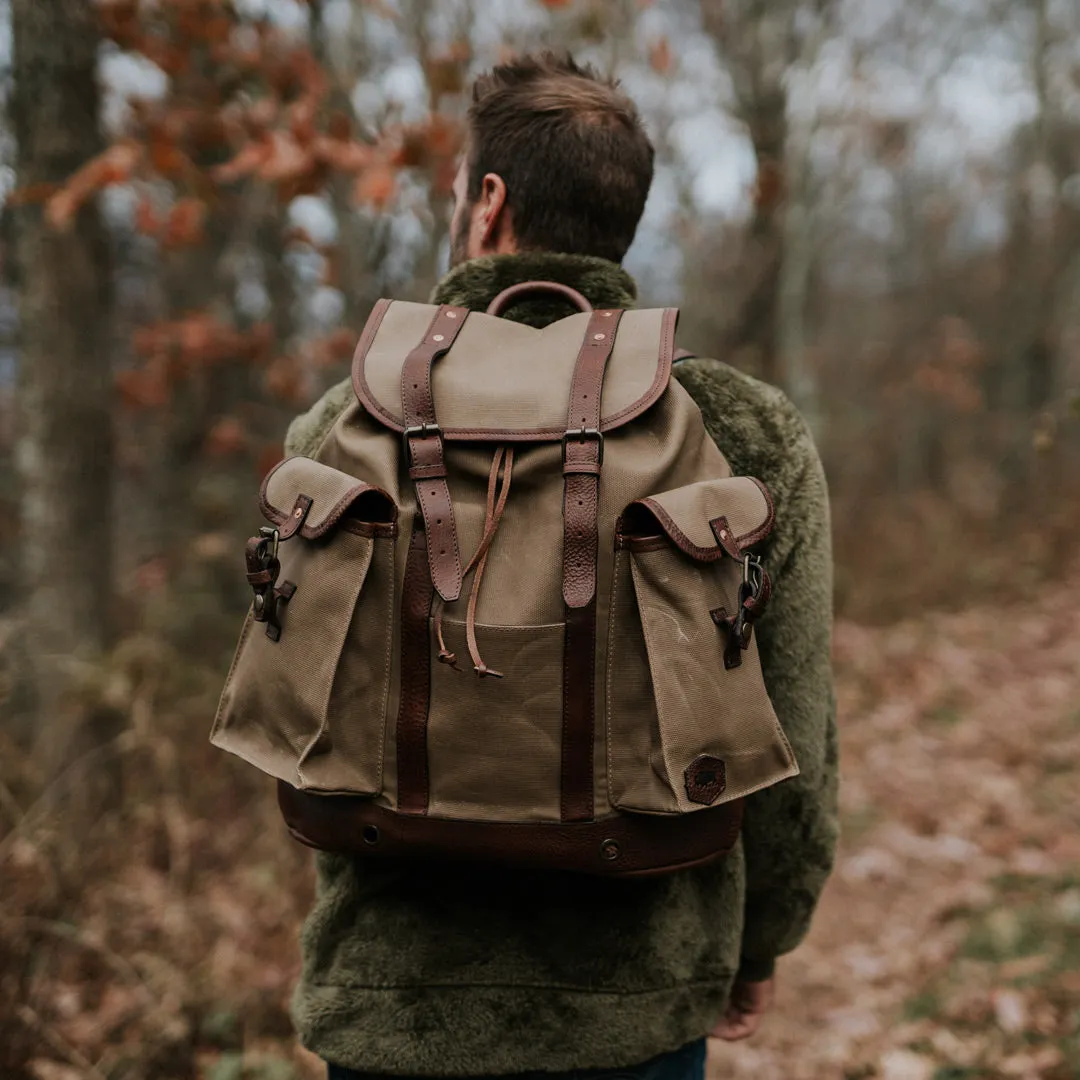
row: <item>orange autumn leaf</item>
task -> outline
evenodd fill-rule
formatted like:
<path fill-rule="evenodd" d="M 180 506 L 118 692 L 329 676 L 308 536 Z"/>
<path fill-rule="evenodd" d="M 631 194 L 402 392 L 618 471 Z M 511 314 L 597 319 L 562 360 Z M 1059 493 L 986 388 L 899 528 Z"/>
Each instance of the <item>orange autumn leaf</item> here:
<path fill-rule="evenodd" d="M 212 175 L 218 183 L 229 184 L 252 174 L 268 160 L 273 151 L 272 141 L 268 136 L 247 144 L 229 161 L 215 168 Z"/>
<path fill-rule="evenodd" d="M 72 175 L 58 192 L 48 200 L 45 210 L 46 219 L 55 229 L 65 229 L 70 226 L 80 208 L 103 188 L 111 184 L 124 182 L 131 177 L 142 158 L 142 147 L 131 141 L 124 141 L 109 148 L 88 162 Z"/>
<path fill-rule="evenodd" d="M 272 182 L 280 182 L 300 177 L 310 171 L 315 163 L 314 155 L 291 135 L 283 132 L 275 132 L 269 138 L 269 152 L 255 170 L 262 179 Z"/>
<path fill-rule="evenodd" d="M 217 421 L 208 433 L 204 445 L 204 451 L 207 456 L 214 458 L 234 457 L 248 450 L 249 440 L 248 433 L 241 421 L 234 417 L 225 417 Z"/>
<path fill-rule="evenodd" d="M 201 200 L 194 198 L 184 198 L 177 201 L 171 209 L 166 223 L 163 242 L 166 247 L 171 248 L 196 245 L 204 239 L 204 227 L 207 210 L 206 204 Z"/>
<path fill-rule="evenodd" d="M 357 181 L 354 193 L 357 201 L 374 207 L 379 210 L 385 209 L 395 195 L 397 185 L 396 176 L 393 168 L 387 163 L 374 164 L 362 172 Z"/>
<path fill-rule="evenodd" d="M 673 65 L 673 55 L 669 39 L 664 36 L 649 47 L 649 63 L 653 70 L 661 75 L 669 74 Z"/>
<path fill-rule="evenodd" d="M 150 236 L 157 236 L 161 225 L 159 217 L 151 201 L 144 197 L 139 200 L 134 215 L 134 226 L 137 232 Z"/>

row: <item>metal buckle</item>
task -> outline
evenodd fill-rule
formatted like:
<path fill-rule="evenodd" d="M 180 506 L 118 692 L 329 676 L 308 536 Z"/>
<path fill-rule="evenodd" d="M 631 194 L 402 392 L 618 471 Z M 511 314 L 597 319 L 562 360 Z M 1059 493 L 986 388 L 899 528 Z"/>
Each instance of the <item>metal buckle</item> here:
<path fill-rule="evenodd" d="M 402 433 L 402 437 L 406 461 L 411 467 L 412 461 L 412 452 L 410 444 L 410 438 L 426 438 L 430 436 L 441 437 L 442 433 L 441 427 L 436 423 L 432 424 L 422 423 L 418 425 L 405 427 Z"/>
<path fill-rule="evenodd" d="M 567 445 L 571 438 L 583 443 L 588 439 L 593 439 L 598 443 L 599 462 L 601 466 L 604 461 L 604 446 L 605 438 L 603 433 L 598 428 L 590 428 L 582 427 L 565 432 L 561 440 L 563 460 L 565 465 L 567 458 Z"/>

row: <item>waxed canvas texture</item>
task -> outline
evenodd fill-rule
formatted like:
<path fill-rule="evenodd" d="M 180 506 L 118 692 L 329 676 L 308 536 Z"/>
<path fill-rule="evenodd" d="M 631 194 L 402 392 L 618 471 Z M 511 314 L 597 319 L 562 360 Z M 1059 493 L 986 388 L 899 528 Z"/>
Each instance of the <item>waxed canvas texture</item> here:
<path fill-rule="evenodd" d="M 762 683 L 754 642 L 735 671 L 724 670 L 722 636 L 708 613 L 719 604 L 734 605 L 742 565 L 719 550 L 709 522 L 723 515 L 737 534 L 767 533 L 773 509 L 754 481 L 733 477 L 688 394 L 673 382 L 644 413 L 607 432 L 599 491 L 594 789 L 597 818 L 622 810 L 661 814 L 695 813 L 705 807 L 686 798 L 683 772 L 701 754 L 720 755 L 728 766 L 725 802 L 798 771 Z M 276 646 L 256 627 L 243 635 L 220 709 L 213 741 L 294 786 L 317 792 L 372 795 L 385 807 L 397 809 L 396 717 L 400 699 L 400 599 L 409 539 L 416 517 L 415 493 L 402 461 L 400 432 L 357 402 L 342 413 L 314 455 L 322 472 L 285 464 L 266 487 L 272 510 L 288 513 L 301 493 L 313 498 L 312 519 L 360 480 L 385 491 L 397 509 L 396 537 L 363 537 L 337 526 L 319 540 L 298 536 L 282 543 L 282 576 L 298 582 Z M 464 633 L 469 580 L 458 601 L 445 605 L 442 618 L 446 645 L 464 661 L 460 672 L 438 663 L 434 624 L 429 625 L 431 686 L 427 733 L 430 815 L 449 819 L 553 823 L 560 820 L 560 763 L 563 702 L 562 457 L 559 441 L 514 443 L 515 455 L 505 512 L 492 545 L 477 603 L 477 639 L 484 661 L 506 677 L 480 680 L 471 671 Z M 588 318 L 574 315 L 543 330 L 470 314 L 450 355 L 458 368 L 445 380 L 434 366 L 433 393 L 441 426 L 479 424 L 489 429 L 565 424 L 572 372 Z M 604 414 L 613 416 L 646 393 L 660 368 L 666 327 L 662 312 L 631 312 L 622 318 L 604 385 Z M 484 528 L 487 487 L 496 444 L 446 440 L 448 478 L 463 562 L 477 549 Z M 405 355 L 423 336 L 435 307 L 391 303 L 368 351 L 367 374 L 373 391 L 390 412 Z M 652 497 L 669 522 L 662 550 L 645 553 L 617 550 L 617 525 L 632 503 Z M 525 367 L 544 372 L 542 397 L 531 414 L 519 405 L 513 382 Z M 679 550 L 685 539 L 711 551 L 708 562 Z M 471 397 L 465 372 L 470 357 L 479 377 Z"/>

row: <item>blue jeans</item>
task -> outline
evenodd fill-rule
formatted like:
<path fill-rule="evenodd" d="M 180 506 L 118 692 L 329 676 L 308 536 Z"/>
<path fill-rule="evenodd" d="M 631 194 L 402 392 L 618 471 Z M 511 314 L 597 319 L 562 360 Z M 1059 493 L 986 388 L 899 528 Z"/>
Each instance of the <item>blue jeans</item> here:
<path fill-rule="evenodd" d="M 515 1075 L 511 1077 L 491 1078 L 487 1080 L 705 1080 L 706 1040 L 702 1039 L 673 1052 L 661 1055 L 643 1064 L 608 1070 L 582 1070 L 560 1073 L 535 1072 Z M 400 1080 L 395 1078 L 362 1073 L 330 1064 L 328 1068 L 328 1080 Z"/>

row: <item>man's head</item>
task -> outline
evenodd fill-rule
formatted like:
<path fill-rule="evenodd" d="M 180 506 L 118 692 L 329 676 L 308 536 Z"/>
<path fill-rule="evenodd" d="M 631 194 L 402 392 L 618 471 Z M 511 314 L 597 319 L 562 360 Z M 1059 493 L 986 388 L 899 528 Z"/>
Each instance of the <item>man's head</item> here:
<path fill-rule="evenodd" d="M 654 152 L 634 103 L 611 81 L 569 58 L 548 53 L 514 60 L 476 79 L 468 117 L 466 148 L 454 186 L 455 209 L 451 226 L 451 265 L 484 255 L 536 250 L 594 255 L 620 262 L 634 237 L 652 181 Z"/>

